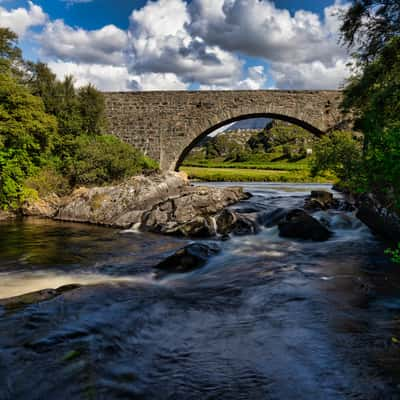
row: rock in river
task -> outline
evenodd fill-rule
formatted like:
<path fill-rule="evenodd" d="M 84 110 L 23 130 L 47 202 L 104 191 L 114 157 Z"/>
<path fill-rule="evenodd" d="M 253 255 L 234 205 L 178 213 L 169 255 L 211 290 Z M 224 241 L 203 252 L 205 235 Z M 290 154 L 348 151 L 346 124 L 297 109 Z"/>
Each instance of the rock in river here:
<path fill-rule="evenodd" d="M 184 273 L 203 267 L 207 262 L 210 257 L 219 253 L 220 249 L 217 245 L 208 245 L 201 243 L 193 243 L 181 249 L 158 264 L 154 268 L 171 273 Z"/>
<path fill-rule="evenodd" d="M 215 218 L 217 229 L 217 233 L 223 235 L 228 235 L 231 233 L 240 236 L 252 234 L 255 234 L 259 232 L 259 228 L 256 222 L 249 218 L 232 210 L 225 209 Z"/>
<path fill-rule="evenodd" d="M 370 193 L 368 194 L 364 194 L 359 197 L 357 201 L 358 212 L 357 213 L 357 217 L 375 233 L 392 242 L 396 242 L 400 241 L 400 216 L 388 207 L 382 204 L 375 195 Z"/>
<path fill-rule="evenodd" d="M 329 239 L 332 233 L 316 219 L 303 210 L 299 209 L 294 209 L 289 212 L 279 224 L 279 228 L 280 236 L 290 238 L 309 239 L 315 241 L 325 241 Z"/>
<path fill-rule="evenodd" d="M 311 192 L 310 197 L 305 200 L 305 209 L 314 211 L 315 210 L 326 210 L 336 206 L 337 200 L 333 198 L 333 193 L 323 190 L 315 190 Z"/>
<path fill-rule="evenodd" d="M 247 194 L 239 187 L 218 188 L 193 186 L 180 173 L 170 172 L 165 174 L 151 177 L 139 176 L 117 186 L 78 189 L 70 196 L 64 199 L 54 219 L 78 222 L 87 222 L 114 227 L 127 228 L 137 224 L 144 230 L 166 234 L 185 236 L 202 237 L 212 236 L 216 234 L 214 217 L 226 207 L 248 198 Z"/>

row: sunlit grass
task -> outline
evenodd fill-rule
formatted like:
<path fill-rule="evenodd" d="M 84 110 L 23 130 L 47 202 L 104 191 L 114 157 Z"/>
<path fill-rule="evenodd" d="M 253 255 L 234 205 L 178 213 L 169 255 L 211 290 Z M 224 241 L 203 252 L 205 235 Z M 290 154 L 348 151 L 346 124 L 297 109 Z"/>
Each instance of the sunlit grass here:
<path fill-rule="evenodd" d="M 187 173 L 190 179 L 205 181 L 222 181 L 251 182 L 305 182 L 332 183 L 335 177 L 331 175 L 312 177 L 308 167 L 300 170 L 292 169 L 285 170 L 253 168 L 246 166 L 246 168 L 230 168 L 225 166 L 222 168 L 196 167 L 182 166 L 181 169 Z"/>

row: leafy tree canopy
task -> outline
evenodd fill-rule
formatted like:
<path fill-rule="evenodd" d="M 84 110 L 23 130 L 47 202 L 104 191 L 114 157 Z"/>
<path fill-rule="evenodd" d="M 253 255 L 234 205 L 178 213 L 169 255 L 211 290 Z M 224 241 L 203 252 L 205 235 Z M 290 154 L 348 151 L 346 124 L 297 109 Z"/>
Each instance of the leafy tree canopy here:
<path fill-rule="evenodd" d="M 350 48 L 355 50 L 358 60 L 362 63 L 367 63 L 376 58 L 390 41 L 395 37 L 400 36 L 400 4 L 399 0 L 386 0 L 382 1 L 370 0 L 357 0 L 352 2 L 351 6 L 342 16 L 341 34 L 342 42 Z"/>

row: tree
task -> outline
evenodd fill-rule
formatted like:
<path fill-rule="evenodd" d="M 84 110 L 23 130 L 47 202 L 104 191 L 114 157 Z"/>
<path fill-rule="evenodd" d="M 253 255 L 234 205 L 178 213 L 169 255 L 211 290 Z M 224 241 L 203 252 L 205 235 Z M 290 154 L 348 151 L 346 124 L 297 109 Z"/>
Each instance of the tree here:
<path fill-rule="evenodd" d="M 55 118 L 45 113 L 43 102 L 40 98 L 31 94 L 28 89 L 20 84 L 8 74 L 0 73 L 0 206 L 15 208 L 24 198 L 24 180 L 35 173 L 40 166 L 44 164 L 51 151 L 57 131 L 57 124 Z"/>
<path fill-rule="evenodd" d="M 18 67 L 22 62 L 22 55 L 21 50 L 17 47 L 18 41 L 18 36 L 8 28 L 0 28 L 0 73 L 9 72 L 15 72 Z"/>
<path fill-rule="evenodd" d="M 399 0 L 385 0 L 381 1 L 373 0 L 356 0 L 342 16 L 341 35 L 342 42 L 351 49 L 355 50 L 358 61 L 364 64 L 370 62 L 379 56 L 388 43 L 394 38 L 400 35 L 400 4 Z"/>
<path fill-rule="evenodd" d="M 101 134 L 105 126 L 105 120 L 104 116 L 105 106 L 104 97 L 93 85 L 89 84 L 79 89 L 78 94 L 79 104 L 79 108 L 82 125 L 81 133 L 95 135 Z"/>
<path fill-rule="evenodd" d="M 362 146 L 360 142 L 354 138 L 352 132 L 343 132 L 339 131 L 323 137 L 315 146 L 315 154 L 311 161 L 311 172 L 314 177 L 324 171 L 332 171 L 341 181 L 351 185 L 355 182 L 358 184 L 360 183 L 360 168 L 362 161 Z"/>

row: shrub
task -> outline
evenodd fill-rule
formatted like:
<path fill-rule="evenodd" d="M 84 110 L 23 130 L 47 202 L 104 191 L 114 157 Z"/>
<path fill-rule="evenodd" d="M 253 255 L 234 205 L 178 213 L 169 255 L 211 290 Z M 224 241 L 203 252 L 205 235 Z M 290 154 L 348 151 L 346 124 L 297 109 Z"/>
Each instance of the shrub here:
<path fill-rule="evenodd" d="M 400 264 L 400 243 L 399 243 L 396 249 L 387 249 L 384 253 L 390 256 L 391 256 L 392 261 L 396 263 Z"/>
<path fill-rule="evenodd" d="M 148 170 L 154 170 L 158 168 L 156 162 L 145 156 L 132 146 L 123 142 L 114 136 L 108 135 L 91 136 L 83 135 L 76 138 L 74 142 L 74 153 L 68 161 L 66 166 L 67 172 L 71 179 L 71 184 L 90 184 L 88 185 L 103 184 L 118 181 L 142 172 Z"/>
<path fill-rule="evenodd" d="M 34 175 L 25 180 L 24 184 L 25 188 L 35 190 L 40 197 L 44 197 L 50 194 L 54 193 L 61 196 L 68 194 L 71 188 L 69 183 L 69 179 L 61 174 L 54 166 L 49 165 L 42 168 Z"/>
<path fill-rule="evenodd" d="M 362 180 L 361 172 L 362 170 L 362 143 L 358 140 L 354 138 L 352 132 L 337 131 L 322 138 L 319 143 L 315 145 L 314 155 L 311 160 L 311 172 L 313 176 L 325 171 L 332 171 L 340 180 L 352 185 L 359 185 Z"/>

